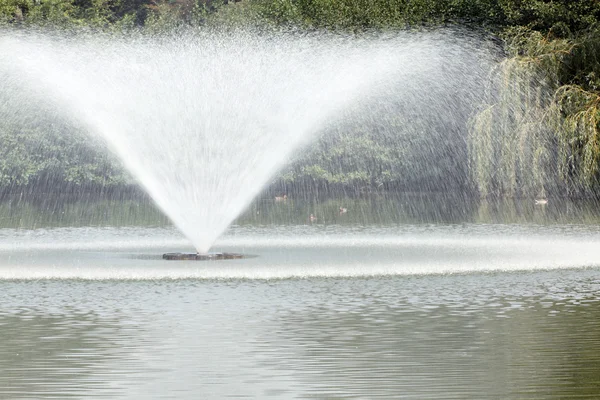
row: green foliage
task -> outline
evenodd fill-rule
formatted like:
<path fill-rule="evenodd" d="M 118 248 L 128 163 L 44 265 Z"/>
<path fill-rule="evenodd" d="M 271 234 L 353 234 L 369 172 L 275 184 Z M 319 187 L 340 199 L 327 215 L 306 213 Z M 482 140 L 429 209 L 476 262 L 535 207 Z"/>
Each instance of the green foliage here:
<path fill-rule="evenodd" d="M 393 180 L 393 170 L 401 160 L 395 155 L 396 149 L 390 146 L 385 146 L 367 135 L 354 134 L 350 135 L 338 132 L 335 136 L 322 139 L 305 158 L 295 163 L 287 173 L 283 175 L 283 179 L 289 183 L 296 181 L 308 181 L 326 183 L 330 185 L 354 187 L 379 186 Z"/>
<path fill-rule="evenodd" d="M 513 26 L 521 26 L 540 31 L 552 31 L 555 35 L 562 36 L 584 29 L 597 22 L 600 17 L 600 1 L 546 0 L 239 0 L 235 1 L 229 0 L 0 0 L 0 21 L 13 23 L 26 22 L 38 24 L 107 26 L 112 24 L 160 27 L 166 28 L 175 25 L 185 24 L 192 25 L 205 23 L 214 18 L 221 22 L 246 24 L 248 20 L 256 23 L 260 19 L 279 25 L 334 29 L 401 28 L 412 26 L 454 23 L 493 27 L 500 29 Z"/>
<path fill-rule="evenodd" d="M 0 0 L 0 23 L 16 22 L 22 20 L 27 13 L 29 9 L 32 5 L 32 1 L 26 0 Z"/>
<path fill-rule="evenodd" d="M 410 26 L 428 24 L 439 24 L 452 21 L 475 22 L 482 22 L 493 18 L 494 12 L 489 7 L 495 1 L 485 0 L 472 1 L 460 0 L 303 0 L 256 0 L 263 16 L 278 25 L 285 24 L 317 28 L 345 29 L 386 28 L 403 28 Z"/>
<path fill-rule="evenodd" d="M 600 180 L 600 94 L 586 91 L 579 86 L 571 85 L 566 85 L 557 90 L 555 101 L 555 109 L 561 123 L 558 131 L 561 157 L 560 171 L 562 179 L 571 181 L 579 187 L 591 187 L 596 188 Z"/>
<path fill-rule="evenodd" d="M 564 33 L 578 31 L 584 29 L 597 22 L 600 18 L 600 2 L 585 0 L 499 0 L 498 3 L 505 18 L 504 25 L 509 26 L 521 26 L 540 31 L 545 32 L 552 30 L 556 33 L 561 30 Z"/>
<path fill-rule="evenodd" d="M 0 0 L 0 23 L 14 23 L 38 25 L 47 25 L 55 27 L 73 27 L 80 26 L 93 27 L 107 30 L 140 27 L 145 27 L 152 32 L 157 32 L 184 25 L 196 25 L 204 23 L 223 6 L 227 4 L 228 0 Z"/>
<path fill-rule="evenodd" d="M 556 0 L 552 1 L 536 0 L 254 0 L 262 10 L 262 15 L 276 24 L 289 24 L 307 27 L 360 29 L 369 28 L 403 28 L 409 26 L 455 23 L 494 27 L 501 29 L 510 26 L 522 26 L 537 30 L 574 31 L 584 29 L 591 24 L 597 22 L 600 17 L 600 2 L 590 1 Z"/>
<path fill-rule="evenodd" d="M 45 117 L 29 122 L 12 123 L 4 120 L 0 124 L 0 186 L 5 188 L 18 186 L 37 185 L 45 188 L 56 184 L 116 186 L 130 183 L 130 181 L 99 143 L 91 142 L 86 133 L 57 119 Z"/>
<path fill-rule="evenodd" d="M 552 90 L 542 69 L 537 61 L 529 57 L 520 56 L 505 60 L 498 66 L 492 81 L 493 89 L 497 89 L 499 93 L 493 93 L 493 102 L 480 112 L 471 122 L 469 139 L 471 159 L 471 172 L 481 194 L 485 196 L 490 195 L 507 195 L 512 196 L 528 194 L 544 193 L 549 183 L 546 173 L 549 154 L 546 146 L 549 142 L 547 126 L 543 123 L 546 104 Z"/>
<path fill-rule="evenodd" d="M 511 57 L 498 66 L 496 81 L 498 92 L 486 107 L 472 120 L 470 137 L 471 165 L 473 176 L 481 195 L 529 195 L 544 194 L 549 191 L 570 194 L 598 194 L 600 177 L 600 94 L 597 76 L 599 72 L 600 28 L 596 25 L 579 34 L 564 38 L 553 37 L 551 32 L 545 36 L 538 32 L 522 28 L 513 30 L 511 40 L 506 47 Z"/>

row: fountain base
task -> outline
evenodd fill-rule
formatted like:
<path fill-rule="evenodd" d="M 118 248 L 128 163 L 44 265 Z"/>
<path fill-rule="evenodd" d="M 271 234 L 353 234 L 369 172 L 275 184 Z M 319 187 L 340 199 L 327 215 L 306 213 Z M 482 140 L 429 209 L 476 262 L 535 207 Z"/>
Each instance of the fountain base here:
<path fill-rule="evenodd" d="M 198 261 L 205 261 L 222 260 L 239 259 L 246 258 L 243 254 L 233 253 L 207 253 L 203 254 L 197 253 L 166 253 L 161 257 L 166 260 L 175 260 Z"/>

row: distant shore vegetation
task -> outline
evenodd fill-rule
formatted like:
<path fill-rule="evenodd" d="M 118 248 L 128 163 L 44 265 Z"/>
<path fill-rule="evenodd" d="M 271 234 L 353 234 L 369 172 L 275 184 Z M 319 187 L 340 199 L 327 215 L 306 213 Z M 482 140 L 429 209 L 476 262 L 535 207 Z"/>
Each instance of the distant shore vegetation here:
<path fill-rule="evenodd" d="M 543 196 L 600 197 L 600 2 L 591 0 L 195 0 L 0 0 L 0 29 L 78 29 L 121 32 L 134 31 L 160 33 L 183 27 L 217 26 L 221 28 L 250 26 L 259 29 L 327 30 L 353 33 L 459 26 L 486 34 L 497 43 L 503 55 L 489 78 L 488 96 L 464 123 L 459 132 L 460 140 L 444 138 L 443 130 L 411 139 L 410 147 L 400 139 L 381 141 L 375 132 L 365 129 L 328 132 L 274 179 L 271 190 L 279 192 L 340 190 L 357 193 L 382 190 L 464 192 L 483 197 L 528 197 Z M 67 123 L 52 113 L 28 122 L 0 120 L 0 192 L 56 188 L 85 189 L 102 187 L 111 190 L 135 185 L 101 143 L 91 141 L 83 128 Z M 0 107 L 9 107 L 10 92 L 0 94 Z M 418 155 L 426 149 L 427 157 Z"/>

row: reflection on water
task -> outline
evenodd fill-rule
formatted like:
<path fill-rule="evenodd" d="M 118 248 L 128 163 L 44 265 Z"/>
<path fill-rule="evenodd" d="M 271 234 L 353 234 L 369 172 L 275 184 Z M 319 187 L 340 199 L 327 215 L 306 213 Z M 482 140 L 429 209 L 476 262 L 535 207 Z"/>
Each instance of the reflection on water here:
<path fill-rule="evenodd" d="M 259 198 L 235 221 L 234 225 L 304 225 L 309 224 L 354 226 L 358 225 L 431 224 L 481 223 L 490 224 L 600 224 L 600 209 L 597 202 L 584 200 L 551 199 L 547 205 L 536 205 L 533 199 L 509 199 L 494 201 L 479 200 L 461 196 L 405 194 L 388 194 L 356 198 L 342 197 L 312 200 L 288 198 L 284 201 L 277 201 L 273 198 Z M 20 228 L 29 229 L 53 227 L 104 226 L 170 226 L 168 219 L 148 199 L 139 195 L 125 198 L 99 200 L 94 198 L 65 199 L 58 197 L 27 198 L 18 196 L 0 198 L 0 228 Z M 312 213 L 317 219 L 311 222 L 309 217 Z"/>
<path fill-rule="evenodd" d="M 121 333 L 127 330 L 127 324 L 119 320 L 118 313 L 108 316 L 99 316 L 93 308 L 76 308 L 82 304 L 74 304 L 72 299 L 61 298 L 61 293 L 53 291 L 52 285 L 48 286 L 39 282 L 25 303 L 8 307 L 5 300 L 0 313 L 0 327 L 2 334 L 0 349 L 0 399 L 85 397 L 90 392 L 100 391 L 105 395 L 115 395 L 115 380 L 123 366 L 135 369 L 138 363 L 129 350 L 124 356 L 123 348 L 134 338 L 123 337 Z M 75 293 L 85 290 L 84 287 L 72 287 Z M 41 293 L 55 298 L 48 302 Z M 16 288 L 10 287 L 6 292 L 11 292 Z"/>
<path fill-rule="evenodd" d="M 148 199 L 108 199 L 100 200 L 92 198 L 82 198 L 75 200 L 52 196 L 44 196 L 33 198 L 29 198 L 18 196 L 11 196 L 0 200 L 0 227 L 7 228 L 34 229 L 52 227 L 110 226 L 158 226 L 168 224 L 168 220 L 152 204 Z"/>
<path fill-rule="evenodd" d="M 550 284 L 556 292 L 542 294 L 550 283 L 537 281 L 540 277 L 522 275 L 516 279 L 512 277 L 451 277 L 415 278 L 402 284 L 401 290 L 392 289 L 389 281 L 352 282 L 349 288 L 338 285 L 318 303 L 300 312 L 289 312 L 280 317 L 282 326 L 295 326 L 296 330 L 282 330 L 280 336 L 296 350 L 293 358 L 300 361 L 298 370 L 314 397 L 363 398 L 438 398 L 442 399 L 523 398 L 595 398 L 600 391 L 600 341 L 598 295 L 599 281 L 589 281 L 580 286 L 590 292 L 572 297 L 558 280 Z M 503 285 L 513 283 L 520 290 L 489 286 L 495 279 Z M 478 290 L 472 290 L 482 281 L 486 283 Z M 353 299 L 352 292 L 363 295 Z M 345 298 L 338 298 L 339 293 L 347 294 Z"/>
<path fill-rule="evenodd" d="M 183 281 L 93 282 L 80 281 L 0 282 L 0 324 L 3 339 L 0 344 L 0 398 L 151 398 L 158 399 L 287 398 L 530 399 L 597 398 L 600 388 L 600 275 L 598 269 L 542 272 L 358 279 L 318 279 L 270 281 Z"/>

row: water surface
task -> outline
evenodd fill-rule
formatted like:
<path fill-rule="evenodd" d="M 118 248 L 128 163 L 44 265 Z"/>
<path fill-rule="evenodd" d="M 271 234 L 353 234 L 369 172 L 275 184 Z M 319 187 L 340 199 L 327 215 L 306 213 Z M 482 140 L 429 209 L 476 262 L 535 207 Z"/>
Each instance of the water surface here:
<path fill-rule="evenodd" d="M 278 203 L 265 198 L 249 209 L 217 244 L 217 250 L 240 251 L 257 257 L 219 262 L 167 262 L 159 257 L 165 251 L 192 251 L 192 245 L 147 204 L 61 204 L 63 214 L 29 204 L 27 212 L 13 202 L 0 233 L 0 399 L 100 398 L 121 399 L 325 398 L 488 399 L 597 399 L 600 388 L 600 228 L 594 221 L 594 206 L 575 205 L 540 208 L 526 202 L 519 205 L 456 205 L 445 210 L 437 201 L 408 203 L 366 199 Z M 311 212 L 320 218 L 311 224 L 304 218 Z M 349 210 L 339 215 L 341 204 Z"/>

